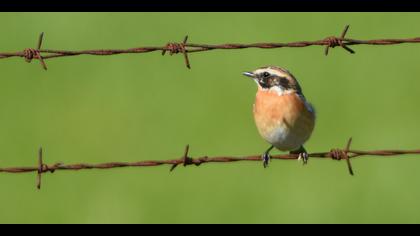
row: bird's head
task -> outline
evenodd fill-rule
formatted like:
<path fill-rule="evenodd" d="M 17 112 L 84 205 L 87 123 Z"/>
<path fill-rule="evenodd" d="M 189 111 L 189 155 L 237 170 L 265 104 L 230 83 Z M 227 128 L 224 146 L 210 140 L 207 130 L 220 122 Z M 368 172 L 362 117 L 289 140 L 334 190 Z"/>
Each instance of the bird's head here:
<path fill-rule="evenodd" d="M 299 84 L 293 75 L 288 71 L 279 67 L 271 66 L 263 67 L 257 69 L 252 72 L 244 72 L 243 75 L 247 76 L 253 79 L 257 83 L 259 90 L 270 91 L 275 91 L 280 95 L 295 92 L 301 94 L 302 92 L 301 88 Z"/>

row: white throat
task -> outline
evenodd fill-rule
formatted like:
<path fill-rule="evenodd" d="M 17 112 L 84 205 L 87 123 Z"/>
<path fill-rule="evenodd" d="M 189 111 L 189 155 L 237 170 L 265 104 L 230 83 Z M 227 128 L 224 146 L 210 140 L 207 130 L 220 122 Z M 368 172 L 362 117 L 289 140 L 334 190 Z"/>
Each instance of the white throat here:
<path fill-rule="evenodd" d="M 270 88 L 264 88 L 260 87 L 261 90 L 264 91 L 269 91 L 267 92 L 278 94 L 276 95 L 280 96 L 287 94 L 290 94 L 294 92 L 291 90 L 286 90 L 280 86 L 274 86 Z"/>

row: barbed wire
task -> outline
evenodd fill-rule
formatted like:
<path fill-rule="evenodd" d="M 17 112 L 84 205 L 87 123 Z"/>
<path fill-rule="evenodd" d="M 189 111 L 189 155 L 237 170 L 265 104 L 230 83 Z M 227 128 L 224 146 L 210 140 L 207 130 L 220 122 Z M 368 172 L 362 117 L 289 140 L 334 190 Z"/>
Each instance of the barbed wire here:
<path fill-rule="evenodd" d="M 88 50 L 75 51 L 61 50 L 42 49 L 44 33 L 41 33 L 36 48 L 27 48 L 22 51 L 7 53 L 0 53 L 0 59 L 16 57 L 20 57 L 25 59 L 25 61 L 30 62 L 35 59 L 40 61 L 42 68 L 47 70 L 46 60 L 55 58 L 82 55 L 91 55 L 100 56 L 135 53 L 143 53 L 159 51 L 164 55 L 168 52 L 171 55 L 182 53 L 187 68 L 191 69 L 188 53 L 199 52 L 220 49 L 237 49 L 252 48 L 269 49 L 287 47 L 325 46 L 325 55 L 329 54 L 329 48 L 340 46 L 351 54 L 356 52 L 348 46 L 361 44 L 368 45 L 391 45 L 405 43 L 420 43 L 420 37 L 401 39 L 384 39 L 362 40 L 351 39 L 345 37 L 349 28 L 348 24 L 344 29 L 340 37 L 332 36 L 320 40 L 312 41 L 301 41 L 286 43 L 263 43 L 243 44 L 233 43 L 212 45 L 208 44 L 199 44 L 187 43 L 188 37 L 187 35 L 181 43 L 168 43 L 164 46 L 158 47 L 141 47 L 126 49 L 110 49 Z M 198 166 L 208 163 L 225 163 L 243 161 L 261 161 L 261 156 L 257 155 L 238 157 L 222 156 L 214 157 L 204 156 L 196 158 L 189 157 L 189 146 L 188 144 L 182 157 L 178 159 L 168 160 L 154 160 L 134 162 L 112 162 L 96 164 L 68 164 L 58 163 L 51 165 L 45 164 L 43 160 L 43 152 L 42 148 L 39 149 L 38 158 L 38 166 L 34 167 L 16 167 L 0 168 L 0 173 L 18 173 L 37 172 L 37 188 L 41 189 L 41 179 L 43 174 L 48 172 L 53 173 L 59 170 L 111 169 L 111 168 L 134 167 L 148 167 L 164 165 L 171 165 L 170 171 L 172 171 L 179 165 L 187 166 L 192 165 Z M 310 153 L 308 157 L 315 158 L 329 158 L 335 160 L 346 160 L 348 170 L 351 175 L 354 174 L 350 159 L 363 156 L 392 156 L 408 154 L 420 154 L 420 150 L 385 150 L 363 151 L 350 149 L 352 140 L 350 137 L 344 149 L 333 149 L 327 152 Z M 270 159 L 277 160 L 289 160 L 298 159 L 298 154 L 287 154 L 285 155 L 275 155 Z"/>
<path fill-rule="evenodd" d="M 203 156 L 195 158 L 189 156 L 189 145 L 187 145 L 183 154 L 180 158 L 169 160 L 153 160 L 134 162 L 112 162 L 96 164 L 87 164 L 83 163 L 77 164 L 72 164 L 56 163 L 52 165 L 45 164 L 43 158 L 43 152 L 42 148 L 39 149 L 38 158 L 38 166 L 34 167 L 16 167 L 0 168 L 0 173 L 10 173 L 15 174 L 33 172 L 37 172 L 37 188 L 41 189 L 41 179 L 43 174 L 48 172 L 53 173 L 56 171 L 67 170 L 105 169 L 129 167 L 149 167 L 165 165 L 171 165 L 170 171 L 173 171 L 179 165 L 187 166 L 192 165 L 198 166 L 209 163 L 229 163 L 241 161 L 262 161 L 261 155 L 255 155 L 239 157 L 223 156 L 211 157 L 207 156 Z M 420 150 L 378 150 L 366 151 L 349 149 L 353 138 L 350 138 L 347 143 L 344 149 L 333 149 L 327 152 L 322 152 L 310 153 L 308 157 L 315 158 L 329 158 L 333 160 L 346 160 L 348 170 L 350 175 L 354 175 L 353 169 L 351 164 L 350 159 L 365 156 L 380 156 L 384 157 L 411 154 L 420 154 Z M 270 158 L 273 160 L 295 160 L 299 158 L 299 154 L 286 154 L 284 155 L 274 155 Z"/>
<path fill-rule="evenodd" d="M 47 66 L 45 60 L 62 57 L 85 55 L 104 56 L 123 54 L 128 54 L 147 53 L 156 51 L 160 51 L 164 56 L 168 51 L 170 56 L 181 52 L 184 56 L 185 65 L 190 69 L 191 67 L 188 55 L 190 53 L 214 50 L 240 49 L 251 48 L 270 49 L 287 47 L 292 48 L 314 46 L 325 46 L 325 55 L 328 55 L 330 49 L 338 46 L 353 54 L 355 51 L 348 46 L 355 45 L 392 45 L 406 43 L 420 43 L 420 37 L 399 39 L 383 39 L 361 40 L 345 38 L 350 25 L 346 25 L 340 37 L 330 36 L 320 40 L 310 41 L 300 41 L 285 43 L 254 43 L 248 44 L 234 43 L 218 44 L 214 45 L 210 44 L 203 44 L 187 43 L 188 37 L 187 35 L 181 43 L 174 42 L 168 43 L 164 46 L 157 46 L 141 47 L 125 49 L 107 49 L 85 50 L 76 51 L 62 50 L 42 49 L 44 33 L 41 33 L 36 48 L 27 48 L 22 51 L 14 52 L 0 52 L 0 59 L 16 57 L 20 57 L 25 59 L 25 61 L 30 62 L 35 59 L 39 60 L 43 69 L 47 70 Z"/>

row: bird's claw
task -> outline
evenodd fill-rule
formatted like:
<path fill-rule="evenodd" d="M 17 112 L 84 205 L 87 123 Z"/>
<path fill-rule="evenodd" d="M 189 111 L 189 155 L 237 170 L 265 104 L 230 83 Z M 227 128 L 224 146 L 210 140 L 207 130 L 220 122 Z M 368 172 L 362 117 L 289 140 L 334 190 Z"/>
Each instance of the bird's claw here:
<path fill-rule="evenodd" d="M 262 156 L 263 164 L 264 168 L 267 168 L 270 160 L 271 158 L 271 157 L 268 152 L 264 153 Z"/>
<path fill-rule="evenodd" d="M 298 161 L 302 160 L 303 161 L 303 165 L 306 165 L 308 161 L 308 159 L 309 157 L 307 152 L 301 152 L 303 153 L 299 153 L 298 156 Z"/>

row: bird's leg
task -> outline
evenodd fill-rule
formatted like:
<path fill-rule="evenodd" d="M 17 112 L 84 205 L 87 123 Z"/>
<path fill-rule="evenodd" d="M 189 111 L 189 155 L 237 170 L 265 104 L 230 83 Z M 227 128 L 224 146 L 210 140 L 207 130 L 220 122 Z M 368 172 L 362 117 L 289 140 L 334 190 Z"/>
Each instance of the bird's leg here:
<path fill-rule="evenodd" d="M 268 153 L 274 148 L 273 144 L 272 146 L 269 146 L 271 147 L 267 149 L 262 156 L 263 164 L 264 168 L 268 167 L 268 164 L 271 158 L 270 154 Z"/>
<path fill-rule="evenodd" d="M 307 152 L 303 146 L 300 147 L 300 148 L 294 151 L 291 151 L 290 154 L 298 154 L 299 156 L 298 155 L 298 160 L 303 160 L 303 165 L 307 164 L 308 160 L 308 156 L 309 157 Z"/>

